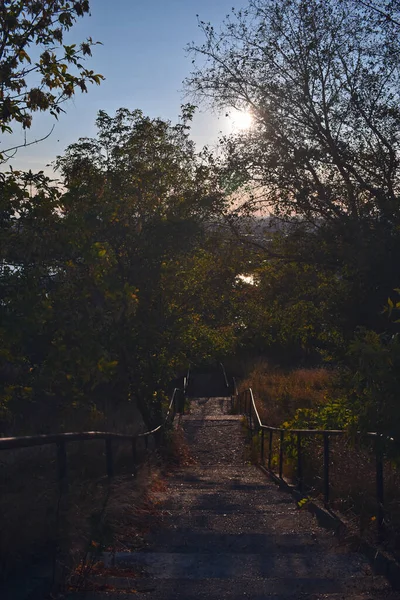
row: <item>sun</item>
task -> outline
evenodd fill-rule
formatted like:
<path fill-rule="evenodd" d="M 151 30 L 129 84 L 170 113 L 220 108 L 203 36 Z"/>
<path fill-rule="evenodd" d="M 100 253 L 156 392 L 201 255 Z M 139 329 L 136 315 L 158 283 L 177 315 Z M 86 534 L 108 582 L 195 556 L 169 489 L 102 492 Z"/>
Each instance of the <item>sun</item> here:
<path fill-rule="evenodd" d="M 253 118 L 251 112 L 244 110 L 245 111 L 235 110 L 229 116 L 232 126 L 232 130 L 237 131 L 242 131 L 248 129 L 252 126 L 253 122 Z"/>

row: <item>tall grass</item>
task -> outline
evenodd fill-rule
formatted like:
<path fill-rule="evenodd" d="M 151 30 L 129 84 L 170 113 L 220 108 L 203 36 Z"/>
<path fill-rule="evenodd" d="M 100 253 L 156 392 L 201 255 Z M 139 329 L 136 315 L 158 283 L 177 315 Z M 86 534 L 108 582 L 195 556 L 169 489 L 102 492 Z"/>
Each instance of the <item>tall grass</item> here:
<path fill-rule="evenodd" d="M 324 368 L 284 370 L 274 367 L 265 361 L 258 361 L 251 369 L 246 377 L 240 381 L 239 392 L 251 387 L 257 400 L 257 405 L 263 422 L 271 426 L 279 427 L 286 421 L 293 419 L 297 409 L 310 408 L 315 408 L 325 403 L 328 395 L 332 390 L 334 383 L 334 373 Z"/>
<path fill-rule="evenodd" d="M 297 411 L 311 409 L 309 414 L 305 410 L 299 428 L 313 428 L 313 422 L 307 423 L 307 415 L 322 415 L 333 398 L 342 396 L 344 392 L 334 371 L 321 368 L 284 370 L 272 366 L 265 361 L 259 361 L 249 369 L 248 375 L 240 381 L 239 391 L 252 388 L 262 423 L 276 427 L 292 426 Z M 350 435 L 330 438 L 330 508 L 338 511 L 345 516 L 349 525 L 364 537 L 376 542 L 377 503 L 375 486 L 376 468 L 374 446 L 367 440 Z M 385 548 L 400 559 L 400 471 L 398 462 L 388 459 L 384 460 L 385 496 Z M 323 437 L 302 436 L 303 483 L 305 492 L 308 496 L 323 499 Z M 285 460 L 283 475 L 293 483 L 297 483 L 297 462 L 296 439 L 286 433 L 284 450 Z M 272 465 L 276 472 L 279 453 L 279 437 L 274 435 Z M 252 458 L 257 463 L 260 459 L 259 436 L 254 436 Z M 267 450 L 265 450 L 265 462 L 267 459 Z"/>

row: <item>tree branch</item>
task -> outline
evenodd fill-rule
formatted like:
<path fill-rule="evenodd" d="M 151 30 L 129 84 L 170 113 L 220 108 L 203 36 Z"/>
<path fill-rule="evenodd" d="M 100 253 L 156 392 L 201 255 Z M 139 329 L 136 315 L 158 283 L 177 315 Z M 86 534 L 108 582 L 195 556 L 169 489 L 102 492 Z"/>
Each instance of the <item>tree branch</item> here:
<path fill-rule="evenodd" d="M 2 156 L 6 155 L 10 152 L 14 152 L 15 153 L 11 156 L 7 156 L 5 160 L 1 161 L 4 163 L 6 162 L 14 156 L 16 151 L 21 148 L 28 147 L 35 144 L 39 143 L 49 138 L 53 131 L 54 131 L 55 126 L 54 123 L 51 129 L 48 134 L 41 138 L 32 141 L 27 143 L 26 141 L 22 144 L 20 144 L 2 151 L 0 151 L 0 161 Z"/>

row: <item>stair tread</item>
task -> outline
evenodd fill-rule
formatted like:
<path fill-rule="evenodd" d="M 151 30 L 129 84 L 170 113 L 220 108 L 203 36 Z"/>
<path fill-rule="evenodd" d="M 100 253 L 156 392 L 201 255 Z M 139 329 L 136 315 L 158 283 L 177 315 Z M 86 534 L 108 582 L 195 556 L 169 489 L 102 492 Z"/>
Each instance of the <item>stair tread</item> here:
<path fill-rule="evenodd" d="M 165 552 L 161 551 L 151 552 L 116 553 L 105 557 L 105 564 L 125 568 L 141 567 L 151 577 L 166 579 L 174 578 L 181 579 L 207 579 L 211 578 L 224 579 L 245 579 L 279 577 L 283 578 L 289 573 L 294 571 L 298 577 L 311 577 L 316 573 L 323 577 L 333 578 L 339 574 L 341 578 L 353 577 L 362 571 L 364 575 L 372 575 L 367 560 L 358 553 L 334 554 L 326 554 L 319 551 L 291 553 L 257 553 L 203 552 L 194 550 L 190 552 Z"/>
<path fill-rule="evenodd" d="M 351 580 L 343 580 L 323 578 L 273 578 L 266 580 L 257 579 L 253 580 L 179 579 L 174 578 L 159 580 L 144 579 L 140 578 L 136 579 L 111 577 L 103 581 L 105 590 L 75 592 L 69 596 L 70 600 L 81 598 L 99 600 L 110 597 L 114 589 L 119 600 L 124 597 L 123 590 L 127 591 L 126 598 L 148 598 L 152 600 L 170 600 L 176 599 L 188 600 L 193 598 L 202 599 L 218 600 L 227 598 L 233 600 L 248 598 L 252 600 L 272 599 L 279 600 L 320 600 L 324 599 L 335 600 L 397 600 L 398 596 L 389 590 L 381 578 L 355 578 Z"/>

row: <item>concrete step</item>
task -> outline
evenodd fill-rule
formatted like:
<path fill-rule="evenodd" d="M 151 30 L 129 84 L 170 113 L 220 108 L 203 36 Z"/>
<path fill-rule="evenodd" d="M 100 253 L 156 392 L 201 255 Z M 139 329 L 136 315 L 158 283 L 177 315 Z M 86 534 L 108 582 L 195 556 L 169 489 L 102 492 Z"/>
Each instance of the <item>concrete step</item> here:
<path fill-rule="evenodd" d="M 372 573 L 366 558 L 357 553 L 335 554 L 324 554 L 318 551 L 285 553 L 234 553 L 226 552 L 213 553 L 191 552 L 119 552 L 112 554 L 103 554 L 105 567 L 132 569 L 136 572 L 146 573 L 146 576 L 159 579 L 235 579 L 284 578 L 293 571 L 300 578 L 313 578 L 317 573 L 319 578 L 324 577 L 328 579 L 333 578 L 339 574 L 342 579 L 363 575 L 371 577 Z"/>
<path fill-rule="evenodd" d="M 213 483 L 216 485 L 228 485 L 241 484 L 258 485 L 265 489 L 275 490 L 277 494 L 284 496 L 276 486 L 271 486 L 269 481 L 261 470 L 249 464 L 243 463 L 239 465 L 231 465 L 228 470 L 224 465 L 218 466 L 218 464 L 210 466 L 204 465 L 198 465 L 194 463 L 190 465 L 190 469 L 181 470 L 177 470 L 172 473 L 168 480 L 170 483 L 181 481 L 185 483 L 190 483 L 203 482 L 207 485 Z"/>
<path fill-rule="evenodd" d="M 200 553 L 214 554 L 218 553 L 259 554 L 266 554 L 271 557 L 282 554 L 297 555 L 301 553 L 308 554 L 312 559 L 312 554 L 319 553 L 324 550 L 324 545 L 309 535 L 275 535 L 251 532 L 227 533 L 221 531 L 207 531 L 202 528 L 196 529 L 196 525 L 186 528 L 180 527 L 168 532 L 162 531 L 154 535 L 154 545 L 158 552 L 189 553 L 195 554 Z"/>
<path fill-rule="evenodd" d="M 258 514 L 265 514 L 269 512 L 282 510 L 283 506 L 289 512 L 293 514 L 299 511 L 291 498 L 289 503 L 289 501 L 280 502 L 273 498 L 269 499 L 262 493 L 254 493 L 239 491 L 215 492 L 211 490 L 197 491 L 190 489 L 184 488 L 180 491 L 177 491 L 173 497 L 169 497 L 162 506 L 167 510 L 198 511 L 203 511 L 207 510 L 211 513 L 224 513 L 239 512 L 244 515 L 253 513 Z"/>
<path fill-rule="evenodd" d="M 285 506 L 271 505 L 270 510 L 266 511 L 260 507 L 260 512 L 249 511 L 240 513 L 236 510 L 189 510 L 186 515 L 179 518 L 179 524 L 176 518 L 180 511 L 163 507 L 160 521 L 161 527 L 167 527 L 172 537 L 177 527 L 197 530 L 212 530 L 224 533 L 265 533 L 271 535 L 285 535 L 296 534 L 308 536 L 317 536 L 319 540 L 329 543 L 331 547 L 336 545 L 332 531 L 320 531 L 317 523 L 309 513 L 295 509 L 289 511 Z"/>
<path fill-rule="evenodd" d="M 361 578 L 340 580 L 321 578 L 317 576 L 310 578 L 294 578 L 289 576 L 285 579 L 273 578 L 266 580 L 253 580 L 179 579 L 173 578 L 166 580 L 132 579 L 125 577 L 110 577 L 106 579 L 91 582 L 96 586 L 98 591 L 85 591 L 73 593 L 68 596 L 68 600 L 103 600 L 112 598 L 116 600 L 130 599 L 166 600 L 309 600 L 399 600 L 397 596 L 389 590 L 381 578 L 371 577 L 367 582 Z"/>
<path fill-rule="evenodd" d="M 202 416 L 197 413 L 189 413 L 182 416 L 181 421 L 184 423 L 188 421 L 199 427 L 208 424 L 207 422 L 211 421 L 213 422 L 218 421 L 219 425 L 221 425 L 221 422 L 228 422 L 226 423 L 241 421 L 244 419 L 241 415 L 217 414 L 219 415 L 206 415 Z"/>

